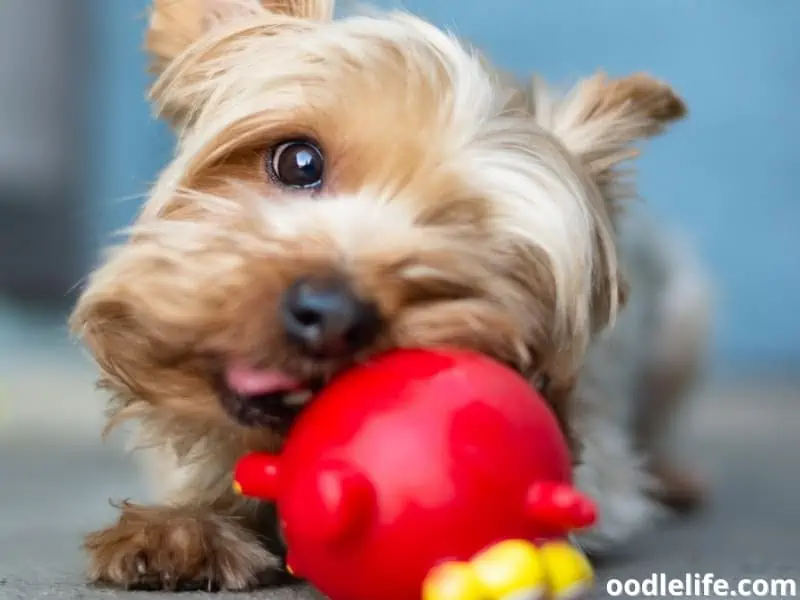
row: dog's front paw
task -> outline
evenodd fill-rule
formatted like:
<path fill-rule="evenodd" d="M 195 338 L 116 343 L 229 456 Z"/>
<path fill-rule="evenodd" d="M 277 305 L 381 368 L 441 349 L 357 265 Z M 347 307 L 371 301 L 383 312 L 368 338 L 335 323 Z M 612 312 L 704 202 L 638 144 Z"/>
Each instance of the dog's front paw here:
<path fill-rule="evenodd" d="M 122 586 L 129 589 L 172 589 L 242 590 L 266 583 L 280 572 L 280 561 L 263 547 L 254 533 L 246 529 L 234 519 L 218 515 L 209 510 L 174 507 L 146 507 L 125 503 L 117 524 L 86 536 L 84 547 L 89 555 L 88 577 L 92 582 Z"/>

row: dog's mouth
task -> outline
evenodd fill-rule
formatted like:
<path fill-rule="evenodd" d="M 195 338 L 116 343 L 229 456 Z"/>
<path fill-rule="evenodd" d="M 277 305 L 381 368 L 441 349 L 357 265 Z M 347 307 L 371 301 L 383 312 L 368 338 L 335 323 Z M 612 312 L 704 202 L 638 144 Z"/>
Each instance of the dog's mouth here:
<path fill-rule="evenodd" d="M 281 370 L 258 368 L 239 363 L 234 363 L 225 368 L 218 382 L 221 403 L 224 409 L 235 422 L 245 427 L 270 427 L 285 431 L 291 426 L 310 399 L 321 387 L 322 381 L 304 382 Z"/>
<path fill-rule="evenodd" d="M 305 407 L 322 388 L 325 383 L 325 378 L 320 376 L 309 380 L 304 380 L 278 369 L 253 367 L 245 363 L 234 362 L 228 365 L 217 378 L 217 387 L 222 407 L 233 421 L 242 426 L 253 428 L 268 427 L 286 434 Z M 547 387 L 547 377 L 541 376 L 534 381 L 535 386 L 543 393 Z"/>

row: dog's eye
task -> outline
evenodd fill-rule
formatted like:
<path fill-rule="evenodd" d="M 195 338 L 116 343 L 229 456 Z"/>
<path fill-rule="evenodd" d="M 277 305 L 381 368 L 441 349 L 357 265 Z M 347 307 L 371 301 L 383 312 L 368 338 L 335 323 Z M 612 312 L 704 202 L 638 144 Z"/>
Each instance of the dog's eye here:
<path fill-rule="evenodd" d="M 270 152 L 268 166 L 272 178 L 282 185 L 290 188 L 303 189 L 316 188 L 322 185 L 324 170 L 324 161 L 322 153 L 318 147 L 309 141 L 299 140 L 280 143 Z"/>

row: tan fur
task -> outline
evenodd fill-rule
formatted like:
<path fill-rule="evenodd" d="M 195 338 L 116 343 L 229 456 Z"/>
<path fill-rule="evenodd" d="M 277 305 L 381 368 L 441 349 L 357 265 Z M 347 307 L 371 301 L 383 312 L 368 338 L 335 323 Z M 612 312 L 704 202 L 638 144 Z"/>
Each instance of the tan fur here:
<path fill-rule="evenodd" d="M 333 2 L 321 0 L 252 0 L 153 0 L 146 40 L 146 46 L 152 57 L 157 61 L 154 65 L 160 71 L 217 24 L 235 17 L 243 17 L 258 11 L 256 6 L 258 2 L 271 13 L 300 19 L 329 20 L 333 17 Z"/>
<path fill-rule="evenodd" d="M 360 358 L 389 347 L 455 345 L 485 351 L 531 377 L 547 376 L 551 401 L 568 428 L 572 390 L 593 335 L 614 321 L 624 290 L 616 254 L 613 219 L 618 196 L 610 184 L 612 168 L 633 155 L 631 144 L 683 114 L 683 104 L 668 87 L 642 75 L 616 81 L 592 77 L 564 99 L 537 86 L 532 92 L 512 87 L 448 34 L 405 14 L 332 20 L 332 2 L 325 0 L 154 0 L 147 43 L 161 77 L 152 91 L 158 107 L 175 121 L 180 137 L 175 159 L 160 176 L 127 244 L 117 249 L 92 276 L 71 320 L 101 366 L 101 384 L 113 393 L 110 426 L 128 418 L 140 421 L 141 442 L 173 456 L 177 475 L 161 507 L 125 508 L 118 524 L 87 538 L 91 579 L 125 585 L 153 578 L 169 582 L 209 578 L 233 590 L 255 582 L 257 569 L 273 564 L 254 548 L 250 521 L 228 521 L 231 515 L 247 516 L 253 508 L 231 498 L 229 473 L 236 459 L 247 450 L 277 447 L 277 433 L 240 428 L 222 411 L 211 379 L 229 360 L 244 359 L 273 366 L 302 377 L 329 376 L 346 364 L 343 360 L 310 361 L 286 345 L 276 319 L 281 292 L 300 275 L 343 273 L 379 307 L 387 326 Z M 328 176 L 319 197 L 283 190 L 270 181 L 263 168 L 267 148 L 298 135 L 316 140 L 327 156 Z M 144 574 L 134 558 L 147 557 Z"/>
<path fill-rule="evenodd" d="M 240 518 L 226 517 L 222 512 L 204 507 L 145 507 L 127 503 L 122 505 L 120 519 L 114 526 L 91 534 L 84 540 L 84 549 L 95 558 L 90 565 L 88 575 L 94 581 L 113 584 L 124 582 L 127 587 L 143 589 L 178 589 L 190 585 L 205 587 L 209 592 L 219 588 L 227 590 L 243 590 L 260 583 L 269 583 L 263 578 L 275 573 L 279 563 L 266 549 L 255 533 L 254 521 L 244 525 Z"/>

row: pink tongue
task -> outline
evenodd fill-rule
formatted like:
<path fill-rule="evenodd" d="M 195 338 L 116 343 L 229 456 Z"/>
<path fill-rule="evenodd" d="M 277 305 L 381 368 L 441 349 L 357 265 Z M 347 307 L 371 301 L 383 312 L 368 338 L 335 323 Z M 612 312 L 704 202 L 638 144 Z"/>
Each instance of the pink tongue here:
<path fill-rule="evenodd" d="M 285 391 L 292 391 L 301 389 L 301 384 L 295 379 L 280 371 L 257 369 L 240 364 L 233 364 L 227 368 L 225 375 L 227 384 L 230 389 L 238 394 L 245 396 L 253 396 Z"/>

